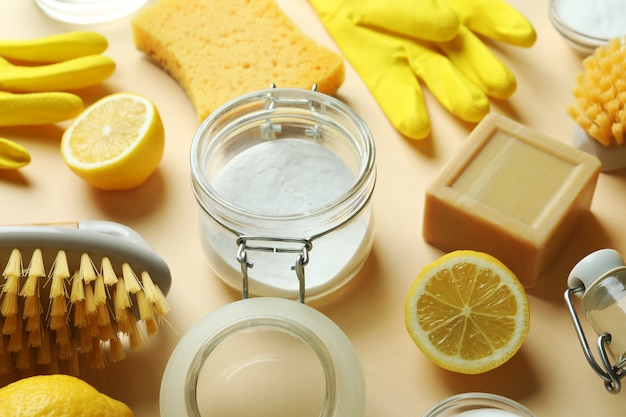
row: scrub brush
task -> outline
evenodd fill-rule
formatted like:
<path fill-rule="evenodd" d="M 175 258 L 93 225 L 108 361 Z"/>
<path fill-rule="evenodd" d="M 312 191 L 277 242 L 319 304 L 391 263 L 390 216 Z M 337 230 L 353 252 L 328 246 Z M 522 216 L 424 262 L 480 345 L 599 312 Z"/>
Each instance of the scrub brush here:
<path fill-rule="evenodd" d="M 622 44 L 626 39 L 614 38 L 607 44 L 597 48 L 592 55 L 583 60 L 583 67 L 584 71 L 577 76 L 573 93 L 578 105 L 568 105 L 567 110 L 568 115 L 593 139 L 605 147 L 620 146 L 624 144 L 626 133 L 626 46 Z"/>
<path fill-rule="evenodd" d="M 0 283 L 0 374 L 8 373 L 15 369 L 29 373 L 64 373 L 75 375 L 80 373 L 79 356 L 84 355 L 90 368 L 103 369 L 110 362 L 118 362 L 126 356 L 125 345 L 134 351 L 145 345 L 146 337 L 157 333 L 163 318 L 170 309 L 164 296 L 170 291 L 171 275 L 167 265 L 137 232 L 121 224 L 105 221 L 83 221 L 77 223 L 55 226 L 50 225 L 0 226 L 0 260 L 5 266 Z"/>

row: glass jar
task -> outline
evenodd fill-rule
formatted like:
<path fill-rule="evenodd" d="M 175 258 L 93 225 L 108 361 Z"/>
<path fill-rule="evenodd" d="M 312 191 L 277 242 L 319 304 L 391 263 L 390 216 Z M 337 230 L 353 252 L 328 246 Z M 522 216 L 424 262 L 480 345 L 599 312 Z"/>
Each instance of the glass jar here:
<path fill-rule="evenodd" d="M 614 361 L 626 364 L 626 267 L 599 279 L 594 285 L 587 289 L 583 297 L 582 304 L 585 315 L 598 335 L 609 333 L 612 335 L 611 342 L 607 347 Z"/>
<path fill-rule="evenodd" d="M 423 417 L 527 417 L 534 417 L 533 413 L 525 407 L 518 403 L 508 398 L 499 395 L 487 393 L 463 393 L 448 398 L 437 404 L 427 411 Z"/>
<path fill-rule="evenodd" d="M 286 88 L 271 88 L 241 96 L 223 105 L 204 121 L 194 137 L 191 147 L 192 188 L 200 208 L 200 231 L 203 250 L 213 270 L 223 281 L 247 295 L 270 296 L 311 301 L 336 291 L 355 276 L 367 258 L 373 242 L 373 223 L 370 201 L 376 179 L 374 142 L 369 130 L 357 114 L 337 99 L 315 91 Z"/>
<path fill-rule="evenodd" d="M 613 38 L 626 36 L 626 3 L 621 1 L 569 0 L 550 0 L 549 11 L 549 18 L 555 29 L 574 50 L 585 56 L 592 54 L 596 48 L 606 44 Z"/>
<path fill-rule="evenodd" d="M 363 417 L 365 402 L 365 386 L 362 368 L 354 350 L 347 337 L 330 319 L 311 307 L 295 301 L 270 297 L 258 297 L 231 303 L 211 313 L 193 327 L 183 336 L 171 355 L 163 375 L 160 391 L 160 412 L 163 417 L 194 417 L 205 416 L 237 417 L 245 415 L 260 417 Z"/>
<path fill-rule="evenodd" d="M 565 294 L 567 305 L 583 350 L 589 363 L 596 372 L 604 380 L 606 389 L 613 393 L 618 393 L 621 388 L 620 380 L 626 373 L 626 265 L 618 252 L 612 249 L 602 249 L 591 253 L 577 263 L 568 276 L 568 289 Z M 581 325 L 572 302 L 572 294 L 580 295 L 584 315 L 598 336 L 597 346 L 599 350 L 600 363 L 597 362 L 591 353 Z"/>

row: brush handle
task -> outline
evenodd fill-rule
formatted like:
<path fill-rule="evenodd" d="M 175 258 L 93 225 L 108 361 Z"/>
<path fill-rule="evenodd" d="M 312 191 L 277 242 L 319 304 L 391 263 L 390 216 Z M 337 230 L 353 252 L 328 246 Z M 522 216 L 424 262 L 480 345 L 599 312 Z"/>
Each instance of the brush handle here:
<path fill-rule="evenodd" d="M 601 162 L 601 171 L 605 172 L 618 170 L 626 167 L 626 145 L 617 145 L 605 146 L 596 140 L 590 137 L 583 129 L 576 125 L 573 132 L 572 139 L 572 146 L 597 157 Z"/>
<path fill-rule="evenodd" d="M 97 220 L 84 220 L 78 222 L 78 229 L 85 230 L 106 234 L 115 237 L 123 239 L 150 250 L 153 250 L 146 240 L 137 232 L 133 229 L 129 227 L 116 222 Z"/>
<path fill-rule="evenodd" d="M 127 263 L 138 273 L 145 270 L 166 296 L 171 286 L 171 276 L 169 268 L 165 262 L 135 230 L 117 223 L 105 221 L 82 221 L 77 224 L 65 225 L 42 225 L 0 226 L 0 255 L 7 253 L 14 249 L 19 249 L 24 257 L 29 256 L 36 249 L 41 249 L 45 262 L 50 266 L 59 250 L 65 250 L 69 264 L 79 265 L 80 256 L 84 253 L 88 254 L 94 264 L 100 263 L 103 257 L 108 257 L 116 271 L 121 271 L 122 264 Z"/>

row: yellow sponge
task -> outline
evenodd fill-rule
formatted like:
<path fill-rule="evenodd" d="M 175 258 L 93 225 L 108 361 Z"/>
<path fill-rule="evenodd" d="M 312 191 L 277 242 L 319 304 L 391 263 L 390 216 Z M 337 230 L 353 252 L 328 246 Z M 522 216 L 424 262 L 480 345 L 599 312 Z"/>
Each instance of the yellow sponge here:
<path fill-rule="evenodd" d="M 278 87 L 289 87 L 311 89 L 315 83 L 318 91 L 333 95 L 344 81 L 344 62 L 340 55 L 316 43 L 300 31 L 273 0 L 158 0 L 155 4 L 145 7 L 132 20 L 133 37 L 136 47 L 177 80 L 191 100 L 201 121 L 223 103 L 245 93 L 270 87 L 273 83 Z"/>

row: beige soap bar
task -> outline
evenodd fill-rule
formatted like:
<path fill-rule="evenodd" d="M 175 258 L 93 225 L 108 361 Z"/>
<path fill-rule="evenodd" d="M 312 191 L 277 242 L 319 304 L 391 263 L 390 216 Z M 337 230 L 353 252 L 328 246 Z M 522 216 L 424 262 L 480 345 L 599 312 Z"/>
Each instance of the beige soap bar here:
<path fill-rule="evenodd" d="M 486 252 L 499 259 L 515 273 L 525 287 L 532 287 L 551 263 L 565 242 L 579 224 L 582 214 L 589 210 L 600 170 L 600 161 L 595 157 L 530 129 L 503 116 L 491 113 L 470 134 L 459 151 L 448 161 L 426 191 L 423 225 L 423 238 L 429 243 L 446 251 L 468 249 Z"/>

